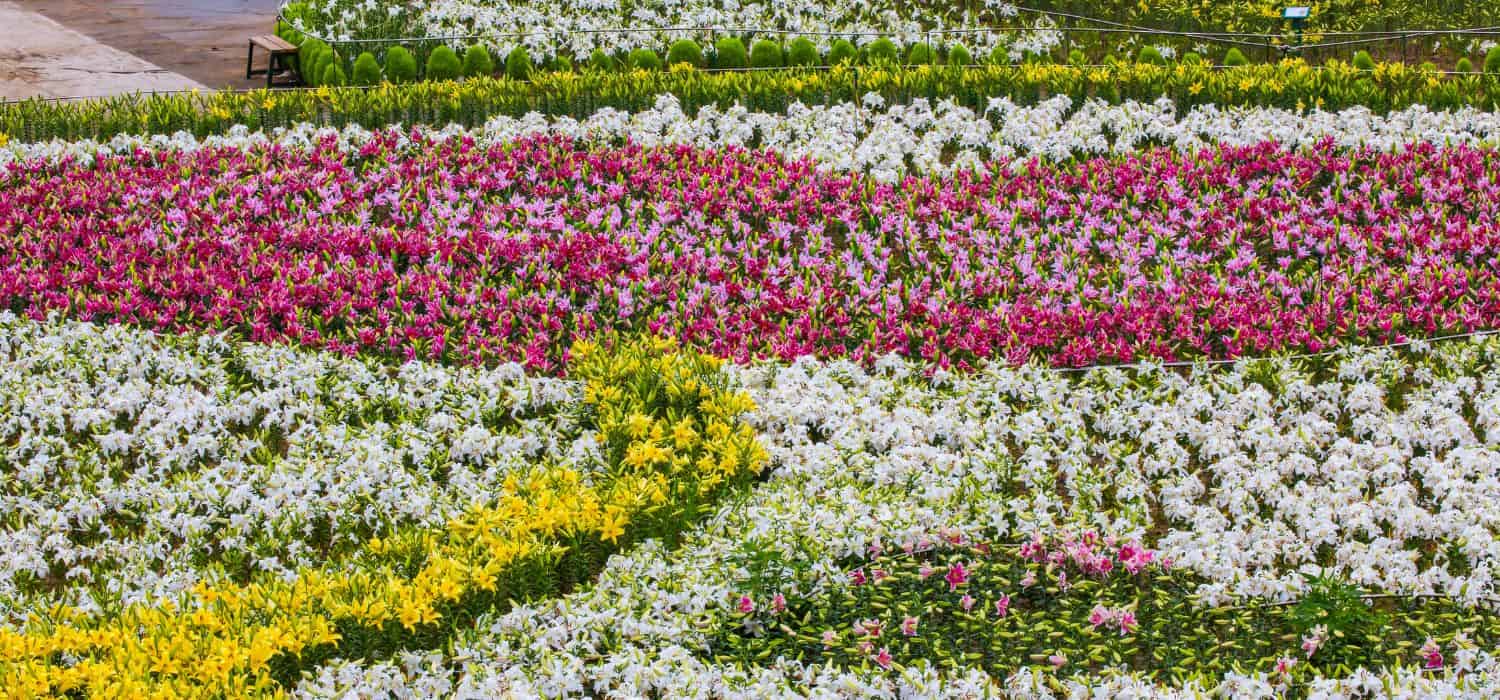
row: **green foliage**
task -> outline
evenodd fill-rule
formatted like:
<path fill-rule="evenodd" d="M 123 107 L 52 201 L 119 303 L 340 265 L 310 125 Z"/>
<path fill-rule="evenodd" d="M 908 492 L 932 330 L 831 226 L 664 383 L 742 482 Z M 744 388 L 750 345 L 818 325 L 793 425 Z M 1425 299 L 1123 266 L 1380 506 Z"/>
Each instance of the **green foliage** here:
<path fill-rule="evenodd" d="M 1484 71 L 1487 73 L 1500 73 L 1500 45 L 1489 50 L 1486 55 L 1484 62 Z"/>
<path fill-rule="evenodd" d="M 426 64 L 424 74 L 425 78 L 431 80 L 455 80 L 462 74 L 462 63 L 454 50 L 446 45 L 440 45 L 429 54 Z"/>
<path fill-rule="evenodd" d="M 820 60 L 819 53 L 814 43 L 806 37 L 797 37 L 788 45 L 787 65 L 805 67 L 818 65 Z"/>
<path fill-rule="evenodd" d="M 899 53 L 895 43 L 885 37 L 880 37 L 866 47 L 865 52 L 867 62 L 871 64 L 895 64 L 898 60 Z"/>
<path fill-rule="evenodd" d="M 972 56 L 966 47 L 962 44 L 955 44 L 948 50 L 947 63 L 952 66 L 968 66 L 974 63 Z"/>
<path fill-rule="evenodd" d="M 829 65 L 851 64 L 857 62 L 859 54 L 857 48 L 849 41 L 845 39 L 838 39 L 831 45 L 828 57 L 828 61 Z"/>
<path fill-rule="evenodd" d="M 332 50 L 325 42 L 314 38 L 309 38 L 299 47 L 298 58 L 300 72 L 304 80 L 311 85 L 316 85 L 320 84 L 324 67 L 331 57 Z"/>
<path fill-rule="evenodd" d="M 630 66 L 633 68 L 651 71 L 657 71 L 663 69 L 663 64 L 659 56 L 652 50 L 645 48 L 639 48 L 630 52 L 627 59 Z"/>
<path fill-rule="evenodd" d="M 704 66 L 702 50 L 696 42 L 690 39 L 681 39 L 671 44 L 668 53 L 667 65 L 675 65 L 683 63 L 689 64 L 696 68 L 700 68 Z"/>
<path fill-rule="evenodd" d="M 758 68 L 779 68 L 785 65 L 784 56 L 782 47 L 778 42 L 768 39 L 762 39 L 755 42 L 751 48 L 750 59 L 751 67 Z"/>
<path fill-rule="evenodd" d="M 333 63 L 327 63 L 324 68 L 321 80 L 321 84 L 333 87 L 343 86 L 347 84 L 347 80 L 346 75 L 341 66 Z"/>
<path fill-rule="evenodd" d="M 494 75 L 494 63 L 489 51 L 484 45 L 476 44 L 469 47 L 465 52 L 463 58 L 463 74 L 467 77 L 478 77 Z"/>
<path fill-rule="evenodd" d="M 715 48 L 714 67 L 722 69 L 741 69 L 749 66 L 748 53 L 743 41 L 736 37 L 727 37 L 716 41 Z"/>
<path fill-rule="evenodd" d="M 315 15 L 308 3 L 299 1 L 290 3 L 283 7 L 277 22 L 275 33 L 282 38 L 295 45 L 301 46 L 307 39 L 306 35 L 296 29 L 288 21 L 302 19 L 305 26 L 311 25 Z"/>
<path fill-rule="evenodd" d="M 368 51 L 360 54 L 356 59 L 353 65 L 353 84 L 360 86 L 370 86 L 378 84 L 382 81 L 381 69 L 374 55 Z"/>
<path fill-rule="evenodd" d="M 318 76 L 317 85 L 333 85 L 325 81 L 331 74 L 329 69 L 340 66 L 341 62 L 336 52 L 330 48 L 326 48 L 319 53 L 317 66 L 314 75 Z"/>
<path fill-rule="evenodd" d="M 523 81 L 528 79 L 534 66 L 526 47 L 517 45 L 506 57 L 505 68 L 506 75 L 513 80 Z"/>
<path fill-rule="evenodd" d="M 1223 65 L 1233 67 L 1245 66 L 1249 64 L 1248 60 L 1242 52 L 1236 47 L 1231 47 L 1226 53 L 1223 60 Z"/>
<path fill-rule="evenodd" d="M 1359 665 L 1367 656 L 1364 647 L 1379 637 L 1378 633 L 1388 626 L 1387 617 L 1377 611 L 1361 597 L 1361 590 L 1346 582 L 1329 576 L 1317 576 L 1307 578 L 1309 586 L 1302 598 L 1290 611 L 1289 617 L 1298 633 L 1303 636 L 1326 632 L 1326 639 L 1312 656 L 1312 661 L 1324 666 L 1343 664 L 1352 667 Z"/>
<path fill-rule="evenodd" d="M 1460 57 L 1457 61 L 1455 67 L 1455 71 L 1462 73 L 1466 73 L 1473 72 L 1473 65 L 1471 61 L 1468 57 Z"/>
<path fill-rule="evenodd" d="M 606 72 L 614 70 L 617 66 L 615 60 L 607 53 L 601 49 L 595 49 L 589 57 L 588 66 L 594 70 Z"/>
<path fill-rule="evenodd" d="M 996 46 L 991 51 L 989 57 L 990 64 L 996 66 L 1009 66 L 1012 62 L 1008 48 L 1003 46 Z"/>
<path fill-rule="evenodd" d="M 1068 61 L 1069 64 L 1075 66 L 1080 66 L 1087 65 L 1089 60 L 1085 52 L 1080 49 L 1075 48 L 1069 52 Z"/>
<path fill-rule="evenodd" d="M 1299 105 L 1319 105 L 1327 111 L 1363 105 L 1379 115 L 1421 104 L 1453 109 L 1469 104 L 1488 111 L 1500 102 L 1500 86 L 1493 81 L 1433 75 L 1399 64 L 1384 64 L 1379 85 L 1345 62 L 1315 72 L 1296 62 L 1254 65 L 1228 69 L 1180 64 L 1170 71 L 1128 63 L 1090 68 L 1053 64 L 1031 66 L 989 65 L 960 70 L 944 66 L 915 71 L 896 67 L 875 71 L 654 72 L 590 71 L 586 73 L 536 73 L 526 82 L 480 78 L 437 86 L 389 84 L 372 90 L 333 90 L 329 92 L 220 92 L 167 96 L 138 95 L 52 103 L 35 100 L 0 104 L 0 132 L 17 141 L 109 139 L 118 134 L 170 134 L 181 130 L 200 136 L 223 133 L 236 123 L 258 130 L 307 123 L 335 126 L 355 122 L 373 128 L 394 123 L 459 123 L 476 127 L 496 115 L 517 115 L 532 111 L 583 118 L 604 107 L 633 111 L 650 108 L 661 94 L 675 94 L 689 114 L 709 104 L 724 109 L 736 103 L 776 112 L 799 100 L 804 104 L 847 101 L 874 91 L 889 104 L 906 104 L 915 99 L 947 98 L 972 109 L 984 110 L 990 98 L 1008 98 L 1022 105 L 1050 95 L 1068 95 L 1077 106 L 1087 99 L 1151 101 L 1167 95 L 1180 109 L 1202 104 L 1263 105 L 1294 109 Z"/>
<path fill-rule="evenodd" d="M 1151 65 L 1165 65 L 1166 61 L 1158 49 L 1153 46 L 1143 46 L 1138 52 L 1136 60 L 1140 63 Z"/>
<path fill-rule="evenodd" d="M 1195 52 L 1188 52 L 1183 54 L 1180 60 L 1182 64 L 1196 66 L 1203 64 L 1203 59 L 1201 55 Z"/>
<path fill-rule="evenodd" d="M 417 77 L 417 66 L 416 61 L 410 51 L 401 46 L 394 46 L 387 51 L 385 59 L 385 72 L 388 79 L 395 83 L 409 83 L 415 81 Z"/>
<path fill-rule="evenodd" d="M 910 46 L 907 53 L 906 60 L 909 65 L 929 65 L 936 62 L 936 52 L 928 44 L 921 42 L 917 42 Z"/>
<path fill-rule="evenodd" d="M 1373 71 L 1376 63 L 1368 51 L 1360 50 L 1355 53 L 1352 60 L 1352 65 L 1357 68 L 1363 71 Z"/>
<path fill-rule="evenodd" d="M 1121 562 L 1105 573 L 1086 571 L 1074 559 L 1040 565 L 1009 545 L 940 545 L 934 549 L 852 558 L 841 563 L 845 576 L 830 583 L 810 570 L 806 559 L 750 540 L 729 556 L 734 570 L 745 572 L 732 588 L 736 597 L 725 602 L 728 618 L 710 638 L 705 656 L 717 662 L 753 666 L 768 658 L 784 657 L 812 666 L 840 669 L 868 668 L 876 649 L 887 649 L 895 668 L 924 660 L 936 667 L 973 666 L 1001 676 L 1025 667 L 1045 667 L 1052 654 L 1067 658 L 1059 675 L 1087 674 L 1106 666 L 1149 675 L 1220 678 L 1227 671 L 1269 672 L 1279 657 L 1301 658 L 1294 679 L 1347 675 L 1348 668 L 1385 666 L 1393 660 L 1416 663 L 1416 650 L 1428 636 L 1447 644 L 1462 630 L 1482 649 L 1500 641 L 1500 617 L 1483 607 L 1471 608 L 1449 600 L 1413 598 L 1385 603 L 1401 615 L 1387 615 L 1368 606 L 1355 591 L 1335 583 L 1317 583 L 1296 607 L 1252 600 L 1222 608 L 1204 604 L 1193 595 L 1202 580 L 1187 571 L 1149 565 L 1133 574 Z M 1325 624 L 1328 638 L 1310 659 L 1300 649 L 1303 637 Z M 741 612 L 739 595 L 747 596 L 749 613 Z M 1049 551 L 1061 551 L 1071 545 L 1047 543 Z M 1106 545 L 1103 556 L 1117 557 Z"/>

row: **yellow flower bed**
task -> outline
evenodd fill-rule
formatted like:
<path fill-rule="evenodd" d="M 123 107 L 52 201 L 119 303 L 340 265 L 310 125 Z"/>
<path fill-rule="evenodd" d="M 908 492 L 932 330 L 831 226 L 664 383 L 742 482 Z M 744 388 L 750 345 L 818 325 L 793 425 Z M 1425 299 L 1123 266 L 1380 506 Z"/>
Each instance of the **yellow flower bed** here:
<path fill-rule="evenodd" d="M 760 470 L 767 458 L 740 415 L 754 407 L 746 395 L 731 390 L 717 370 L 718 361 L 660 340 L 626 342 L 607 350 L 584 344 L 574 349 L 571 372 L 585 384 L 585 424 L 595 427 L 605 468 L 586 473 L 566 465 L 544 465 L 509 481 L 500 500 L 476 506 L 441 530 L 414 530 L 371 541 L 355 560 L 299 572 L 291 581 L 267 576 L 246 584 L 227 581 L 195 587 L 180 604 L 138 605 L 97 617 L 61 607 L 32 617 L 20 630 L 0 629 L 0 686 L 8 697 L 37 697 L 80 692 L 89 697 L 263 697 L 283 694 L 274 666 L 315 651 L 320 658 L 359 653 L 340 631 L 353 629 L 407 642 L 441 627 L 448 615 L 504 603 L 514 596 L 557 592 L 543 572 L 532 582 L 503 580 L 555 569 L 571 552 L 594 570 L 615 546 L 632 537 L 676 533 L 688 528 L 726 485 L 742 482 Z"/>

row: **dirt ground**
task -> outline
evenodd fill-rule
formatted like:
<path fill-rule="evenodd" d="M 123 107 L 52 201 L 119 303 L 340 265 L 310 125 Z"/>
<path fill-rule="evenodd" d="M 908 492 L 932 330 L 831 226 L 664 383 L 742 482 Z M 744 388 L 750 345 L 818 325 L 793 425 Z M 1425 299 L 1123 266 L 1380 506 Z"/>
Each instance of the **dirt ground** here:
<path fill-rule="evenodd" d="M 273 33 L 277 0 L 9 0 L 14 4 L 42 15 L 102 43 L 210 88 L 263 86 L 263 79 L 248 82 L 244 77 L 247 41 L 251 35 Z M 7 44 L 6 37 L 13 30 L 0 24 L 0 48 Z"/>

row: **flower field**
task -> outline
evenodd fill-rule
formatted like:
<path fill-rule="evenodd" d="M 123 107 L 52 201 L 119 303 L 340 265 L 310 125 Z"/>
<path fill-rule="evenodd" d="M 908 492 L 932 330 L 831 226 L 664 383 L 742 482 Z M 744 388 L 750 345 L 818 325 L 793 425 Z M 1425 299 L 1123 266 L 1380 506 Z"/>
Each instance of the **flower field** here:
<path fill-rule="evenodd" d="M 1006 91 L 920 96 L 934 71 L 882 76 L 907 92 L 724 103 L 678 71 L 604 100 L 598 110 L 550 109 L 507 81 L 96 102 L 0 108 L 0 125 L 33 124 L 0 141 L 0 689 L 4 697 L 941 697 L 1495 697 L 1500 684 L 1500 153 L 1500 115 L 1477 102 L 1425 105 L 1421 97 L 1459 82 L 1352 88 L 1336 107 L 1055 92 L 1031 100 Z M 449 119 L 422 101 L 437 94 L 488 105 Z M 709 75 L 703 85 L 782 85 L 736 76 Z M 1207 72 L 1216 89 L 1271 95 Z M 1018 81 L 1082 76 L 1038 69 Z M 1168 71 L 1139 83 L 1198 80 Z"/>

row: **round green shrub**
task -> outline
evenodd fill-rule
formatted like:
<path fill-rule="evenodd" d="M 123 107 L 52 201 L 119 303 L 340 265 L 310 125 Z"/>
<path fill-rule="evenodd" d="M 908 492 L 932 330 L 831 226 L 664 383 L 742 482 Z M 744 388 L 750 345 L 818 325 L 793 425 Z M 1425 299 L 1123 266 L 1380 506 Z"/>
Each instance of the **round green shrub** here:
<path fill-rule="evenodd" d="M 311 85 L 318 85 L 322 77 L 323 61 L 323 54 L 331 51 L 327 44 L 318 39 L 308 38 L 299 48 L 297 56 L 299 71 L 304 81 Z"/>
<path fill-rule="evenodd" d="M 1165 65 L 1165 60 L 1158 49 L 1152 46 L 1144 46 L 1139 51 L 1137 55 L 1137 63 L 1155 65 Z"/>
<path fill-rule="evenodd" d="M 487 48 L 477 44 L 468 47 L 463 57 L 463 74 L 468 77 L 485 77 L 494 74 L 494 65 L 493 60 Z"/>
<path fill-rule="evenodd" d="M 1352 62 L 1353 66 L 1363 71 L 1372 71 L 1375 67 L 1375 63 L 1368 51 L 1361 50 L 1355 53 Z"/>
<path fill-rule="evenodd" d="M 355 85 L 368 86 L 379 84 L 382 80 L 381 69 L 374 55 L 368 51 L 360 54 L 356 59 L 353 65 L 353 81 Z"/>
<path fill-rule="evenodd" d="M 929 65 L 935 63 L 935 53 L 930 45 L 922 42 L 918 42 L 909 47 L 906 58 L 908 65 Z"/>
<path fill-rule="evenodd" d="M 1200 65 L 1204 62 L 1202 56 L 1195 52 L 1187 52 L 1182 55 L 1181 62 L 1186 65 Z"/>
<path fill-rule="evenodd" d="M 1231 47 L 1226 53 L 1223 61 L 1225 66 L 1235 67 L 1248 65 L 1249 62 L 1245 55 L 1236 47 Z"/>
<path fill-rule="evenodd" d="M 517 46 L 507 55 L 505 63 L 505 71 L 507 76 L 514 80 L 524 80 L 528 79 L 533 69 L 533 65 L 528 52 L 524 46 Z"/>
<path fill-rule="evenodd" d="M 1465 57 L 1460 57 L 1456 63 L 1455 67 L 1455 71 L 1463 73 L 1473 72 L 1473 65 L 1469 58 Z"/>
<path fill-rule="evenodd" d="M 686 63 L 698 68 L 704 66 L 702 50 L 696 42 L 690 39 L 680 39 L 669 46 L 667 65 L 676 65 L 682 63 Z"/>
<path fill-rule="evenodd" d="M 426 64 L 424 74 L 427 80 L 456 80 L 462 73 L 462 63 L 454 50 L 450 46 L 440 45 L 429 54 Z"/>
<path fill-rule="evenodd" d="M 326 48 L 318 53 L 313 71 L 313 75 L 317 77 L 316 84 L 321 85 L 325 85 L 324 78 L 327 73 L 327 69 L 333 66 L 337 63 L 337 57 L 335 52 L 330 48 Z"/>
<path fill-rule="evenodd" d="M 571 61 L 567 56 L 561 55 L 557 55 L 547 62 L 547 65 L 551 71 L 558 72 L 573 72 L 573 65 Z"/>
<path fill-rule="evenodd" d="M 892 64 L 897 62 L 899 54 L 896 46 L 889 38 L 881 37 L 867 46 L 865 50 L 867 62 L 873 64 Z"/>
<path fill-rule="evenodd" d="M 651 71 L 662 70 L 663 64 L 659 56 L 653 50 L 646 48 L 639 48 L 630 52 L 628 56 L 628 62 L 631 67 Z"/>
<path fill-rule="evenodd" d="M 341 66 L 334 63 L 328 63 L 324 68 L 321 81 L 322 85 L 337 87 L 347 85 L 347 80 L 346 75 Z"/>
<path fill-rule="evenodd" d="M 997 46 L 990 51 L 989 58 L 989 63 L 993 65 L 1008 65 L 1012 62 L 1008 48 L 1001 46 Z"/>
<path fill-rule="evenodd" d="M 967 66 L 974 63 L 973 59 L 968 49 L 962 44 L 957 44 L 948 49 L 947 63 L 952 66 Z"/>
<path fill-rule="evenodd" d="M 1436 73 L 1438 69 L 1436 64 L 1430 61 L 1427 61 L 1420 64 L 1419 69 L 1421 72 L 1428 73 Z"/>
<path fill-rule="evenodd" d="M 590 55 L 588 64 L 591 69 L 602 71 L 610 71 L 616 69 L 616 61 L 607 53 L 601 49 L 595 49 Z"/>
<path fill-rule="evenodd" d="M 1487 53 L 1483 64 L 1485 73 L 1500 73 L 1500 47 L 1493 47 Z"/>
<path fill-rule="evenodd" d="M 1088 64 L 1088 58 L 1083 50 L 1075 48 L 1068 53 L 1068 64 L 1076 66 L 1080 66 Z"/>
<path fill-rule="evenodd" d="M 828 64 L 835 65 L 853 63 L 858 60 L 858 49 L 849 41 L 845 39 L 838 39 L 831 45 L 828 57 Z"/>
<path fill-rule="evenodd" d="M 816 45 L 806 37 L 797 37 L 788 45 L 787 64 L 791 66 L 815 66 L 819 64 L 820 58 Z"/>
<path fill-rule="evenodd" d="M 727 69 L 741 69 L 749 66 L 748 53 L 743 41 L 736 37 L 727 37 L 716 41 L 715 46 L 715 59 L 714 64 L 716 68 Z"/>
<path fill-rule="evenodd" d="M 750 58 L 751 66 L 755 68 L 779 68 L 785 65 L 782 47 L 779 43 L 768 39 L 763 39 L 755 42 L 751 49 Z"/>
<path fill-rule="evenodd" d="M 415 58 L 405 47 L 395 46 L 387 51 L 385 59 L 385 73 L 390 81 L 396 83 L 407 83 L 415 81 L 417 77 L 417 66 Z"/>

